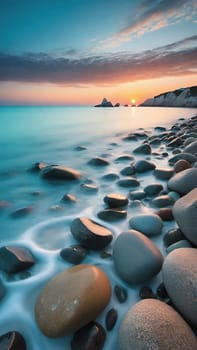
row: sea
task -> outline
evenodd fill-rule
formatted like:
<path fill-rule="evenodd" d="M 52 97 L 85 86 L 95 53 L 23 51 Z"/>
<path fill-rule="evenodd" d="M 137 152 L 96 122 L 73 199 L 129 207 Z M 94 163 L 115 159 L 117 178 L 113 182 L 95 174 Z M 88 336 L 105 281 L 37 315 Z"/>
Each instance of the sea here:
<path fill-rule="evenodd" d="M 0 111 L 0 247 L 7 245 L 24 246 L 31 250 L 36 260 L 35 266 L 28 273 L 9 275 L 0 272 L 2 282 L 6 289 L 6 295 L 0 302 L 0 336 L 8 331 L 17 330 L 23 335 L 26 341 L 28 350 L 69 350 L 71 335 L 53 341 L 42 335 L 36 324 L 34 317 L 34 307 L 36 298 L 41 288 L 51 276 L 71 266 L 60 257 L 59 251 L 73 242 L 70 232 L 70 224 L 75 217 L 85 216 L 94 219 L 103 224 L 97 217 L 98 211 L 104 208 L 103 198 L 105 194 L 118 191 L 116 184 L 103 181 L 103 175 L 110 173 L 119 173 L 124 164 L 115 160 L 119 155 L 131 154 L 137 143 L 123 141 L 124 136 L 135 131 L 144 131 L 150 134 L 154 127 L 159 126 L 169 127 L 178 120 L 196 115 L 196 109 L 188 108 L 130 107 L 108 108 L 53 106 L 1 106 Z M 98 191 L 93 193 L 82 190 L 81 184 L 71 183 L 50 183 L 43 179 L 38 172 L 33 172 L 32 168 L 36 162 L 45 162 L 49 164 L 58 164 L 73 168 L 83 173 L 83 183 L 93 183 L 98 187 Z M 114 330 L 108 335 L 104 350 L 117 350 L 117 332 L 121 320 L 129 306 L 136 301 L 138 288 L 131 288 L 126 305 L 118 305 L 116 300 L 112 298 L 111 307 L 119 307 L 119 320 Z M 112 261 L 102 261 L 97 253 L 91 254 L 86 258 L 85 263 L 92 263 L 98 265 L 106 272 L 113 284 L 124 284 L 116 275 L 112 267 Z M 110 165 L 106 168 L 94 168 L 88 164 L 89 160 L 97 156 L 108 158 Z M 128 221 L 116 225 L 105 224 L 116 236 L 123 230 L 128 229 Z M 77 199 L 77 203 L 62 203 L 62 197 L 68 193 L 73 194 Z M 13 215 L 18 209 L 27 208 L 32 208 L 27 214 L 18 217 Z M 141 178 L 141 187 L 154 180 L 150 176 Z M 166 167 L 167 159 L 160 160 L 153 160 Z M 97 319 L 104 324 L 104 313 Z M 128 189 L 120 189 L 125 195 Z M 156 240 L 161 247 L 161 242 Z"/>

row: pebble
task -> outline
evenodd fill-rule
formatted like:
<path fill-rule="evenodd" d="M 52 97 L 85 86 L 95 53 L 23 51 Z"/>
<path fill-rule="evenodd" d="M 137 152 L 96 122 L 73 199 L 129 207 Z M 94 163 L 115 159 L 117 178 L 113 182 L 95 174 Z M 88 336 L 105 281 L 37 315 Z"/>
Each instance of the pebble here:
<path fill-rule="evenodd" d="M 68 193 L 67 193 L 62 197 L 62 201 L 66 203 L 76 203 L 77 201 L 77 197 L 72 194 Z"/>
<path fill-rule="evenodd" d="M 37 170 L 37 172 L 42 170 L 48 166 L 50 165 L 44 162 L 38 162 L 34 164 L 30 170 L 36 172 Z"/>
<path fill-rule="evenodd" d="M 153 170 L 156 168 L 156 165 L 153 163 L 149 161 L 145 160 L 137 160 L 139 161 L 135 162 L 134 166 L 136 170 L 137 173 L 142 173 Z"/>
<path fill-rule="evenodd" d="M 47 336 L 51 338 L 55 338 L 63 336 L 76 331 L 83 327 L 96 318 L 107 305 L 109 302 L 111 295 L 111 285 L 105 273 L 99 268 L 93 265 L 87 264 L 80 264 L 62 271 L 53 277 L 41 291 L 37 299 L 35 307 L 35 315 L 36 321 L 41 331 Z"/>
<path fill-rule="evenodd" d="M 107 194 L 104 198 L 104 201 L 109 207 L 113 208 L 117 208 L 128 205 L 128 198 L 124 195 L 116 193 L 109 193 L 111 194 Z"/>
<path fill-rule="evenodd" d="M 87 253 L 87 249 L 84 247 L 80 245 L 72 245 L 69 247 L 67 247 L 61 250 L 60 252 L 60 256 L 66 261 L 76 265 L 76 264 L 80 264 L 85 257 L 86 257 Z"/>
<path fill-rule="evenodd" d="M 128 154 L 124 154 L 119 156 L 115 159 L 116 164 L 117 163 L 120 163 L 121 162 L 134 160 L 134 157 Z"/>
<path fill-rule="evenodd" d="M 96 184 L 91 184 L 85 183 L 83 184 L 81 184 L 80 187 L 81 190 L 86 193 L 94 193 L 98 192 L 98 186 L 94 185 Z"/>
<path fill-rule="evenodd" d="M 152 183 L 154 184 L 147 185 L 144 189 L 144 192 L 147 194 L 145 195 L 152 196 L 159 194 L 163 189 L 163 186 L 162 185 L 157 183 Z"/>
<path fill-rule="evenodd" d="M 185 240 L 181 240 L 177 242 L 176 242 L 173 244 L 167 247 L 166 252 L 169 253 L 174 250 L 176 249 L 183 248 L 191 248 L 193 247 L 191 243 L 188 240 L 184 239 Z"/>
<path fill-rule="evenodd" d="M 175 138 L 167 144 L 167 147 L 178 147 L 182 145 L 183 144 L 183 140 L 179 137 L 177 137 Z"/>
<path fill-rule="evenodd" d="M 180 172 L 174 175 L 168 182 L 168 187 L 169 189 L 177 192 L 183 195 L 189 192 L 193 189 L 197 187 L 197 169 L 195 168 L 190 168 L 192 169 L 187 169 Z"/>
<path fill-rule="evenodd" d="M 185 239 L 185 237 L 179 228 L 175 228 L 171 229 L 164 235 L 163 240 L 165 246 L 167 247 L 181 240 Z"/>
<path fill-rule="evenodd" d="M 136 190 L 129 193 L 129 198 L 132 200 L 138 200 L 142 199 L 146 197 L 146 193 L 142 190 Z"/>
<path fill-rule="evenodd" d="M 140 289 L 139 294 L 140 298 L 143 299 L 153 298 L 155 299 L 156 297 L 152 290 L 149 286 L 144 286 Z"/>
<path fill-rule="evenodd" d="M 161 219 L 158 215 L 152 213 L 148 214 L 144 213 L 146 214 L 139 214 L 133 217 L 129 220 L 129 224 L 130 228 L 134 229 L 138 231 L 139 231 L 147 236 L 154 236 L 160 234 L 163 226 L 163 223 Z"/>
<path fill-rule="evenodd" d="M 168 254 L 164 261 L 162 272 L 164 284 L 169 296 L 176 308 L 191 325 L 197 328 L 197 305 L 196 301 L 197 289 L 197 254 L 195 248 L 180 248 L 174 250 Z"/>
<path fill-rule="evenodd" d="M 106 333 L 103 327 L 97 322 L 91 321 L 91 322 L 74 333 L 74 335 L 71 341 L 71 350 L 102 350 L 105 342 L 106 337 Z"/>
<path fill-rule="evenodd" d="M 191 168 L 191 164 L 187 161 L 183 159 L 181 159 L 177 161 L 174 165 L 174 169 L 175 173 L 178 173 L 186 169 L 187 169 Z"/>
<path fill-rule="evenodd" d="M 156 168 L 154 171 L 154 176 L 158 179 L 163 180 L 167 180 L 171 178 L 174 172 L 173 169 L 169 168 Z"/>
<path fill-rule="evenodd" d="M 109 161 L 106 159 L 102 157 L 94 157 L 96 158 L 92 158 L 88 163 L 89 165 L 98 166 L 107 166 L 109 165 Z"/>
<path fill-rule="evenodd" d="M 195 336 L 191 329 L 181 316 L 171 307 L 163 302 L 155 299 L 144 299 L 136 304 L 129 310 L 120 327 L 118 337 L 118 350 L 141 350 L 145 349 L 156 350 L 195 350 L 197 347 L 197 341 Z"/>
<path fill-rule="evenodd" d="M 170 165 L 174 165 L 178 160 L 185 160 L 192 164 L 193 163 L 196 161 L 197 161 L 197 157 L 196 156 L 189 153 L 182 152 L 184 153 L 180 153 L 169 159 L 169 161 L 168 161 Z"/>
<path fill-rule="evenodd" d="M 117 310 L 113 308 L 111 309 L 107 312 L 105 320 L 106 328 L 109 331 L 111 331 L 114 327 L 117 321 L 118 315 Z"/>
<path fill-rule="evenodd" d="M 129 165 L 131 166 L 128 166 L 124 168 L 120 171 L 120 174 L 124 176 L 129 176 L 134 175 L 136 171 L 134 165 Z"/>
<path fill-rule="evenodd" d="M 23 217 L 28 215 L 33 211 L 34 207 L 33 206 L 30 206 L 22 208 L 16 210 L 9 215 L 13 218 L 23 218 Z"/>
<path fill-rule="evenodd" d="M 92 220 L 85 217 L 75 218 L 74 220 L 71 224 L 71 232 L 76 240 L 77 240 L 83 245 L 89 249 L 97 250 L 102 249 L 106 246 L 112 241 L 113 237 L 112 232 L 108 229 Z"/>
<path fill-rule="evenodd" d="M 143 144 L 134 149 L 133 152 L 135 154 L 142 154 L 147 155 L 151 154 L 151 146 L 149 144 L 145 143 L 146 144 Z"/>
<path fill-rule="evenodd" d="M 102 178 L 103 179 L 107 181 L 114 181 L 120 178 L 119 177 L 116 173 L 108 173 L 110 174 L 103 175 Z"/>
<path fill-rule="evenodd" d="M 153 205 L 160 208 L 170 206 L 173 204 L 174 204 L 174 202 L 173 198 L 168 195 L 161 195 L 156 197 L 151 201 L 152 205 Z"/>
<path fill-rule="evenodd" d="M 123 288 L 125 287 L 119 285 L 115 285 L 114 290 L 115 295 L 119 302 L 119 303 L 123 303 L 126 302 L 127 298 L 128 298 L 128 294 L 126 288 Z"/>
<path fill-rule="evenodd" d="M 154 243 L 148 238 L 140 232 L 133 230 L 129 230 L 129 231 L 121 233 L 117 238 L 114 244 L 113 249 L 113 256 L 115 269 L 118 275 L 125 281 L 130 284 L 137 284 L 145 282 L 149 280 L 153 277 L 158 274 L 161 269 L 163 258 L 161 253 Z"/>
<path fill-rule="evenodd" d="M 105 209 L 99 212 L 97 215 L 101 220 L 112 222 L 111 221 L 123 220 L 122 219 L 126 218 L 127 214 L 127 211 L 121 208 L 108 208 L 110 209 Z"/>
<path fill-rule="evenodd" d="M 0 349 L 3 350 L 25 350 L 27 349 L 26 345 L 25 340 L 21 334 L 19 332 L 15 331 L 11 331 L 9 332 L 4 334 L 0 336 Z"/>
<path fill-rule="evenodd" d="M 26 269 L 34 265 L 35 261 L 31 253 L 27 248 L 15 246 L 5 246 L 0 248 L 0 269 L 7 273 L 16 273 Z"/>
<path fill-rule="evenodd" d="M 170 221 L 174 220 L 174 218 L 173 213 L 171 208 L 162 208 L 156 212 L 156 216 L 157 215 L 164 221 Z"/>
<path fill-rule="evenodd" d="M 193 190 L 189 192 L 184 196 L 177 200 L 174 206 L 173 207 L 173 214 L 174 218 L 183 234 L 196 246 L 197 246 L 197 188 L 194 188 Z M 196 176 L 197 174 L 197 168 L 196 170 Z"/>
<path fill-rule="evenodd" d="M 121 187 L 136 187 L 140 185 L 140 182 L 135 178 L 133 178 L 129 177 L 125 179 L 121 179 L 117 181 L 117 185 Z"/>
<path fill-rule="evenodd" d="M 82 174 L 78 171 L 71 168 L 59 165 L 52 165 L 44 168 L 41 173 L 42 177 L 46 179 L 63 180 L 79 180 L 82 176 Z"/>
<path fill-rule="evenodd" d="M 162 281 L 158 287 L 157 287 L 156 291 L 157 295 L 160 299 L 164 299 L 164 300 L 169 298 L 168 294 L 166 290 L 165 286 L 163 282 Z"/>

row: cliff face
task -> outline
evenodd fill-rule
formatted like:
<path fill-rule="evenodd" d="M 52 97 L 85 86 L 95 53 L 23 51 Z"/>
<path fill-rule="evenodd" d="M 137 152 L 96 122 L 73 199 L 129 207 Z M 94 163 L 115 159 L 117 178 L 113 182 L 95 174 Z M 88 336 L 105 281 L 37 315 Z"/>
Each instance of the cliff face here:
<path fill-rule="evenodd" d="M 194 87 L 182 88 L 176 90 L 164 93 L 161 94 L 149 99 L 145 100 L 140 106 L 153 106 L 174 107 L 197 107 L 197 86 L 192 86 Z"/>

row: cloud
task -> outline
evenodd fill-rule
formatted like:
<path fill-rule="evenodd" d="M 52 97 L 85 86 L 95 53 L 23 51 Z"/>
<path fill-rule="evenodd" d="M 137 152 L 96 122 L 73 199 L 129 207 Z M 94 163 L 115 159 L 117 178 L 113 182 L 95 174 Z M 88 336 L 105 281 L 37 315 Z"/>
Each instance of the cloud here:
<path fill-rule="evenodd" d="M 45 53 L 16 55 L 0 53 L 0 81 L 11 81 L 26 82 L 45 83 L 62 84 L 76 86 L 74 85 L 107 84 L 118 84 L 132 82 L 140 80 L 159 78 L 165 76 L 179 76 L 187 74 L 194 74 L 196 71 L 196 58 L 197 50 L 194 44 L 197 40 L 197 36 L 192 36 L 172 44 L 139 53 L 131 54 L 126 52 L 107 55 L 87 56 L 83 58 L 63 57 L 54 57 Z"/>
<path fill-rule="evenodd" d="M 128 17 L 125 26 L 117 33 L 111 37 L 104 40 L 100 42 L 100 46 L 104 48 L 117 47 L 123 42 L 130 41 L 132 37 L 140 36 L 147 32 L 155 31 L 167 26 L 177 23 L 180 19 L 191 20 L 195 15 L 197 6 L 195 0 L 144 0 L 138 7 L 134 13 Z"/>

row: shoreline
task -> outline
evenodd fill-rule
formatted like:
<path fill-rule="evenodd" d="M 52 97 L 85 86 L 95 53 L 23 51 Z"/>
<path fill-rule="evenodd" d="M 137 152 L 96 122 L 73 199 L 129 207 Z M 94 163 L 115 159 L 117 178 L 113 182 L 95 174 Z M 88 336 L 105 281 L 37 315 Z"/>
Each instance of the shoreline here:
<path fill-rule="evenodd" d="M 191 137 L 197 140 L 197 134 L 196 127 L 197 117 L 179 120 L 167 130 L 160 127 L 153 129 L 151 134 L 142 129 L 120 137 L 120 145 L 116 142 L 106 147 L 106 155 L 95 155 L 86 166 L 88 173 L 93 174 L 91 178 L 82 177 L 79 182 L 66 186 L 69 194 L 76 186 L 79 196 L 88 204 L 94 202 L 89 212 L 89 206 L 79 215 L 87 216 L 92 220 L 112 231 L 113 238 L 112 243 L 106 244 L 106 258 L 101 257 L 100 251 L 86 247 L 87 253 L 82 260 L 82 264 L 95 264 L 105 272 L 109 279 L 112 289 L 112 297 L 103 310 L 96 319 L 105 329 L 106 337 L 102 350 L 119 349 L 116 344 L 120 325 L 131 305 L 135 304 L 140 300 L 139 293 L 142 287 L 147 285 L 153 289 L 154 299 L 162 300 L 156 291 L 162 279 L 160 262 L 156 259 L 158 272 L 152 275 L 152 269 L 147 280 L 134 283 L 124 279 L 125 272 L 121 270 L 119 257 L 115 257 L 114 244 L 122 232 L 129 229 L 137 230 L 146 235 L 160 250 L 162 255 L 166 256 L 166 248 L 163 242 L 163 236 L 171 229 L 178 225 L 172 218 L 172 209 L 177 201 L 193 190 L 191 188 L 183 193 L 167 187 L 170 180 L 175 174 L 176 156 L 178 159 L 189 144 L 185 146 L 184 142 Z M 78 215 L 75 211 L 67 218 L 60 218 L 60 229 L 56 224 L 57 218 L 48 223 L 43 223 L 44 229 L 38 225 L 21 237 L 19 241 L 12 241 L 12 245 L 29 247 L 35 259 L 33 266 L 17 274 L 2 273 L 2 282 L 5 289 L 5 294 L 0 301 L 2 314 L 0 336 L 9 331 L 19 331 L 24 338 L 29 350 L 35 350 L 43 345 L 46 350 L 51 350 L 54 346 L 58 350 L 65 346 L 69 349 L 72 335 L 52 341 L 41 334 L 34 320 L 34 307 L 39 293 L 46 281 L 58 272 L 76 265 L 64 261 L 60 255 L 62 248 L 77 243 L 70 231 L 72 223 Z M 112 331 L 106 330 L 106 313 L 111 309 L 115 309 L 118 315 Z M 180 173 L 190 169 L 196 169 L 196 157 L 192 150 L 183 165 Z M 116 193 L 129 200 L 128 204 L 120 205 L 120 198 L 115 198 L 116 206 L 119 210 L 114 210 L 114 205 L 110 205 L 110 199 L 103 200 L 110 193 Z M 114 287 L 118 284 L 127 290 L 128 298 L 125 302 L 120 302 L 114 294 Z M 76 205 L 71 197 L 66 197 L 66 203 L 54 206 L 54 215 L 58 214 L 58 209 Z M 18 300 L 18 306 L 12 309 L 12 315 L 7 315 L 7 307 L 14 301 Z M 187 245 L 183 249 L 195 249 L 193 243 L 187 239 L 183 239 L 191 244 L 191 248 Z M 91 231 L 91 222 L 85 223 L 87 231 Z M 36 335 L 36 340 L 31 338 L 31 327 Z M 161 185 L 160 191 L 154 186 L 150 188 L 156 182 Z M 31 176 L 38 177 L 43 170 L 39 170 Z M 21 324 L 17 324 L 17 316 L 24 311 L 20 318 Z M 28 289 L 19 297 L 20 291 L 24 287 Z M 135 275 L 134 279 L 138 277 L 134 271 L 127 272 Z M 25 319 L 29 328 L 25 330 Z M 137 274 L 143 274 L 144 267 Z M 163 300 L 169 303 L 169 296 Z M 158 228 L 153 234 L 153 226 Z M 77 231 L 81 229 L 78 221 Z M 119 246 L 117 256 L 121 255 Z M 139 212 L 142 216 L 137 221 Z M 90 236 L 95 236 L 94 229 Z M 161 212 L 165 207 L 169 210 Z M 32 301 L 27 303 L 31 295 Z M 10 264 L 9 258 L 5 264 Z M 50 186 L 57 186 L 55 182 Z M 122 253 L 122 260 L 126 259 Z M 15 291 L 11 290 L 14 284 Z M 143 147 L 148 143 L 149 147 Z M 76 155 L 80 155 L 81 149 Z M 168 159 L 172 159 L 169 165 Z M 155 194 L 151 195 L 152 190 Z M 146 160 L 145 164 L 142 160 Z M 113 257 L 109 254 L 113 253 Z"/>

